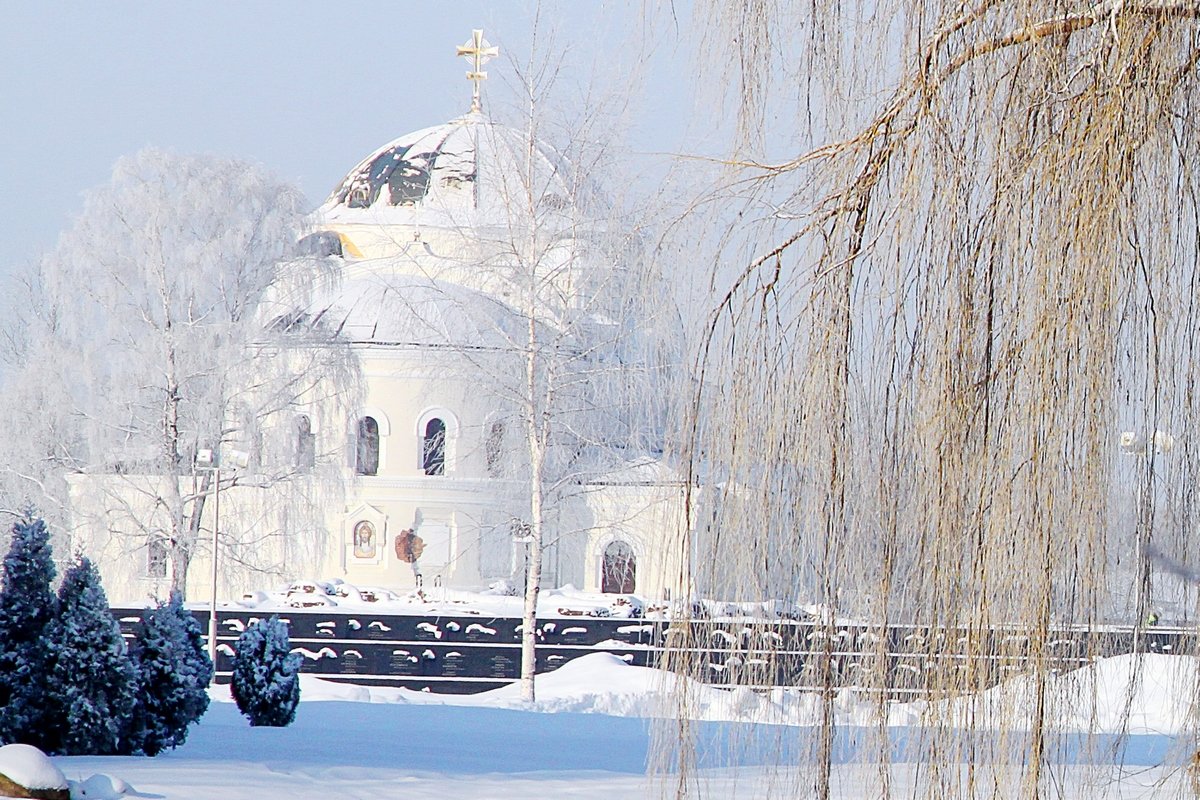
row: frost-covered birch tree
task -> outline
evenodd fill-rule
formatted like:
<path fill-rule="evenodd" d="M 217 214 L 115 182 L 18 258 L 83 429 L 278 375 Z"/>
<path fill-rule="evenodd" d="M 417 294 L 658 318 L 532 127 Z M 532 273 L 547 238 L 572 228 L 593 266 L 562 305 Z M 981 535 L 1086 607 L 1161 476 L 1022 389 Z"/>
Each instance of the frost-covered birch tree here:
<path fill-rule="evenodd" d="M 299 193 L 251 164 L 215 157 L 190 157 L 149 149 L 117 162 L 110 183 L 89 193 L 82 213 L 26 283 L 38 301 L 15 340 L 20 345 L 5 386 L 8 437 L 21 443 L 10 452 L 24 456 L 9 462 L 19 491 L 63 505 L 72 493 L 72 527 L 117 540 L 128 556 L 154 545 L 169 559 L 169 591 L 184 591 L 191 560 L 202 546 L 206 503 L 215 490 L 211 472 L 195 472 L 196 450 L 233 445 L 252 454 L 249 470 L 222 473 L 223 490 L 247 483 L 266 488 L 245 530 L 227 538 L 229 563 L 275 573 L 281 569 L 272 540 L 291 538 L 290 548 L 318 546 L 323 491 L 336 489 L 337 482 L 322 480 L 322 459 L 296 459 L 298 414 L 338 414 L 340 397 L 351 397 L 357 384 L 352 357 L 334 342 L 273 327 L 258 311 L 268 288 L 296 294 L 324 272 L 324 260 L 296 256 L 295 245 L 303 229 L 303 201 Z M 341 466 L 340 447 L 329 468 Z"/>
<path fill-rule="evenodd" d="M 695 518 L 694 574 L 711 592 L 753 599 L 775 597 L 820 608 L 819 618 L 952 625 L 979 632 L 1009 624 L 1029 638 L 1031 700 L 963 724 L 1030 731 L 1027 756 L 1000 785 L 1030 797 L 1044 790 L 1055 703 L 1087 700 L 1049 695 L 1053 628 L 1116 619 L 1139 624 L 1154 610 L 1181 622 L 1195 620 L 1195 592 L 1154 567 L 1154 556 L 1194 563 L 1197 453 L 1187 438 L 1196 410 L 1197 151 L 1200 144 L 1192 118 L 1199 91 L 1200 10 L 1195 3 L 985 2 L 969 4 L 897 1 L 879 3 L 707 2 L 698 11 L 709 82 L 724 87 L 739 124 L 724 162 L 729 181 L 718 193 L 738 214 L 713 262 L 718 292 L 698 361 L 704 384 L 695 406 L 697 459 L 729 476 L 714 508 Z M 979 772 L 933 769 L 912 796 L 972 795 Z M 938 668 L 929 679 L 934 691 L 956 693 L 981 688 L 982 673 Z M 816 796 L 830 796 L 831 735 L 822 734 L 813 749 Z M 961 755 L 950 739 L 931 733 L 932 748 Z M 973 767 L 996 755 L 984 748 L 967 759 Z M 821 696 L 831 726 L 833 690 Z"/>
<path fill-rule="evenodd" d="M 558 78 L 558 64 L 535 48 L 527 63 L 513 64 L 514 86 L 519 94 L 520 168 L 503 185 L 509 224 L 497 243 L 495 264 L 509 285 L 511 301 L 524 326 L 511 342 L 522 367 L 515 377 L 500 380 L 501 391 L 515 407 L 526 471 L 520 486 L 527 512 L 520 517 L 526 546 L 521 673 L 522 697 L 533 702 L 537 636 L 537 608 L 547 550 L 586 536 L 562 510 L 607 478 L 616 479 L 646 457 L 661 458 L 665 442 L 665 410 L 669 403 L 668 376 L 678 342 L 678 315 L 645 242 L 647 228 L 622 215 L 611 203 L 598 176 L 620 174 L 619 157 L 605 142 L 616 142 L 621 108 L 612 101 L 585 103 L 586 116 L 556 127 L 551 97 Z M 556 151 L 546 151 L 547 140 L 564 142 Z"/>

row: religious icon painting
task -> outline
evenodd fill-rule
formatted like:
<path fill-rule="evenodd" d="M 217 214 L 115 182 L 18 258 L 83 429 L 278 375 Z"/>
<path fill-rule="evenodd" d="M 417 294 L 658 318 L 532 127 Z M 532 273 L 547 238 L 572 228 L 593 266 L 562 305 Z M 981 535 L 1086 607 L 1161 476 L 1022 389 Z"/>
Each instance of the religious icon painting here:
<path fill-rule="evenodd" d="M 377 554 L 377 543 L 375 527 L 370 521 L 362 520 L 355 525 L 353 531 L 353 553 L 356 558 L 373 559 Z"/>

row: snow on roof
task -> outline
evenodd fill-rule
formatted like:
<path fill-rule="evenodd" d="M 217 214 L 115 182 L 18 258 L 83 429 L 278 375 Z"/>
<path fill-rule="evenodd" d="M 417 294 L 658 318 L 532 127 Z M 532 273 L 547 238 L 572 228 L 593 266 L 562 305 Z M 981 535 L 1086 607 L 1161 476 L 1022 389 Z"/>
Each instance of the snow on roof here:
<path fill-rule="evenodd" d="M 596 484 L 607 485 L 668 485 L 681 483 L 686 478 L 681 472 L 660 458 L 648 455 L 631 459 L 591 481 Z"/>
<path fill-rule="evenodd" d="M 316 297 L 306 306 L 288 314 L 281 322 L 291 327 L 318 327 L 353 343 L 434 346 L 460 350 L 509 348 L 520 339 L 523 323 L 515 311 L 493 296 L 455 284 L 417 275 L 406 275 L 382 268 L 376 271 L 362 269 L 343 283 Z"/>

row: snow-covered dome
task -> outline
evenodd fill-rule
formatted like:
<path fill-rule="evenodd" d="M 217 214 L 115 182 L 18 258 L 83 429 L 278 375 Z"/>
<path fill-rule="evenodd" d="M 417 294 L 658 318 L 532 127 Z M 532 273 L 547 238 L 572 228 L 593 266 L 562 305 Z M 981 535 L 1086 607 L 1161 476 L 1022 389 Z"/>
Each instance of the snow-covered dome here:
<path fill-rule="evenodd" d="M 352 343 L 394 346 L 428 346 L 466 350 L 511 348 L 522 332 L 522 322 L 513 310 L 495 298 L 455 284 L 415 275 L 361 272 L 289 316 L 286 324 L 319 328 Z"/>
<path fill-rule="evenodd" d="M 482 113 L 472 112 L 447 123 L 406 134 L 376 150 L 355 167 L 320 208 L 318 226 L 337 228 L 361 225 L 454 228 L 520 227 L 531 206 L 541 219 L 567 215 L 578 208 L 582 198 L 575 178 L 558 153 L 538 141 L 531 144 L 526 133 L 489 121 Z"/>

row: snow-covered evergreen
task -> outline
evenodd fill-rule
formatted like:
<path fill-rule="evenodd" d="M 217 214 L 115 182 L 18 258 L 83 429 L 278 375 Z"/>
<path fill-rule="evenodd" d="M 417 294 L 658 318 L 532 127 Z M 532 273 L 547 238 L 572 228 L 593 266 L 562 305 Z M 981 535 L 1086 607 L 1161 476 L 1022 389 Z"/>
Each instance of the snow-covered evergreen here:
<path fill-rule="evenodd" d="M 186 740 L 189 726 L 198 721 L 207 709 L 209 701 L 207 688 L 212 676 L 213 666 L 204 648 L 199 626 L 176 595 L 148 612 L 130 650 L 138 683 L 138 701 L 132 716 L 124 749 L 151 756 L 183 744 Z"/>
<path fill-rule="evenodd" d="M 293 721 L 300 694 L 299 676 L 301 656 L 291 653 L 287 624 L 273 615 L 270 619 L 250 625 L 239 637 L 233 669 L 231 691 L 239 709 L 250 721 L 251 726 L 285 727 Z"/>
<path fill-rule="evenodd" d="M 3 561 L 3 585 L 0 589 L 0 743 L 24 743 L 42 747 L 51 731 L 45 723 L 46 706 L 43 700 L 46 659 L 44 640 L 45 627 L 56 614 L 57 602 L 51 588 L 55 573 L 51 555 L 48 530 L 44 522 L 29 515 L 13 525 L 10 549 Z"/>
<path fill-rule="evenodd" d="M 108 755 L 119 751 L 123 731 L 134 705 L 135 673 L 118 625 L 109 612 L 109 606 L 97 569 L 89 559 L 81 557 L 66 571 L 58 593 L 58 613 L 44 629 L 49 668 L 44 678 L 45 707 L 49 716 L 43 749 L 67 755 Z"/>

